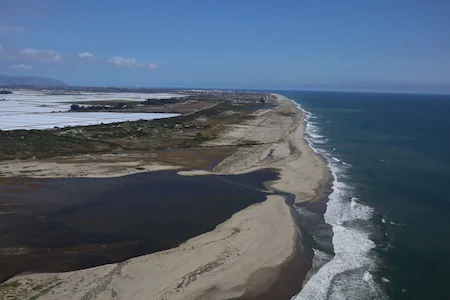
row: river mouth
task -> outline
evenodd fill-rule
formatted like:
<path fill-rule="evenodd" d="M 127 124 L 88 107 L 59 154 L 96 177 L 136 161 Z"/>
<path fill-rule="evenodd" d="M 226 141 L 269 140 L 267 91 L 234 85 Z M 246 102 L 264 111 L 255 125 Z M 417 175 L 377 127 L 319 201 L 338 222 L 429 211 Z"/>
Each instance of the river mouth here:
<path fill-rule="evenodd" d="M 176 171 L 164 171 L 138 174 L 115 178 L 72 178 L 50 179 L 12 178 L 2 181 L 0 187 L 0 283 L 15 275 L 26 272 L 59 272 L 76 270 L 111 263 L 119 262 L 134 257 L 176 247 L 188 239 L 212 230 L 219 224 L 227 220 L 235 213 L 255 203 L 265 201 L 267 194 L 263 183 L 276 180 L 280 177 L 276 171 L 268 169 L 240 175 L 179 176 Z"/>

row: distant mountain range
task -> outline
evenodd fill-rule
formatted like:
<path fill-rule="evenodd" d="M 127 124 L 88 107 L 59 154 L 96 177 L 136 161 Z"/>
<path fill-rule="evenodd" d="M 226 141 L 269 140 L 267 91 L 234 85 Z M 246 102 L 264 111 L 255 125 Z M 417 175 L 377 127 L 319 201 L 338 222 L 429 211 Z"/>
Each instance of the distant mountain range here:
<path fill-rule="evenodd" d="M 14 87 L 15 86 L 22 86 L 27 87 L 31 86 L 36 87 L 66 87 L 69 85 L 61 81 L 50 78 L 30 76 L 14 76 L 0 75 L 0 86 Z"/>

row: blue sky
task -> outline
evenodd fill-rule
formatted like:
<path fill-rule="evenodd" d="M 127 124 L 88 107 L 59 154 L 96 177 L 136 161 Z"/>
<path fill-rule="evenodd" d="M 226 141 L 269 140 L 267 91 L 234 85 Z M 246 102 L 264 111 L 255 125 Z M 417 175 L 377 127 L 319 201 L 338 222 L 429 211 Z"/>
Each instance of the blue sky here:
<path fill-rule="evenodd" d="M 213 1 L 209 0 L 140 0 L 128 1 L 84 0 L 72 1 L 50 0 L 0 0 L 0 74 L 54 77 L 75 85 L 101 85 L 227 88 L 309 89 L 392 90 L 450 92 L 450 0 L 422 0 L 358 1 L 244 0 Z"/>

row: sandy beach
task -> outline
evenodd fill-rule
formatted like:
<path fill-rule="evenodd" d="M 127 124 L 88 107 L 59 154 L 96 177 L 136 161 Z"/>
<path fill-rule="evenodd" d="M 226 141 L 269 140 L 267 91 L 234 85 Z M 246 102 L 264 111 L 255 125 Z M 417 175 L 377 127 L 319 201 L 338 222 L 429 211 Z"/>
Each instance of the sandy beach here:
<path fill-rule="evenodd" d="M 62 157 L 34 160 L 26 160 L 6 161 L 0 162 L 0 177 L 9 177 L 24 176 L 36 178 L 59 178 L 78 177 L 99 178 L 118 177 L 137 173 L 157 171 L 162 170 L 178 169 L 182 167 L 146 161 L 147 156 L 151 159 L 150 155 L 136 154 L 98 154 L 94 155 L 85 155 L 73 157 Z"/>
<path fill-rule="evenodd" d="M 227 221 L 217 226 L 214 230 L 191 239 L 176 248 L 130 259 L 125 262 L 65 273 L 21 275 L 15 277 L 0 285 L 0 298 L 14 297 L 22 299 L 234 299 L 289 299 L 301 288 L 301 280 L 297 279 L 299 287 L 291 285 L 281 288 L 284 279 L 282 274 L 286 272 L 305 273 L 308 263 L 303 257 L 304 252 L 300 245 L 301 237 L 292 219 L 290 209 L 281 196 L 269 196 L 265 202 L 253 205 L 235 214 Z M 277 107 L 270 109 L 260 109 L 254 113 L 255 118 L 241 125 L 230 125 L 218 138 L 201 145 L 205 147 L 241 145 L 244 141 L 248 145 L 242 148 L 216 166 L 212 172 L 198 171 L 180 171 L 179 175 L 200 176 L 205 173 L 220 174 L 240 174 L 264 168 L 273 168 L 279 171 L 281 179 L 266 183 L 267 188 L 294 194 L 296 202 L 309 201 L 319 197 L 322 188 L 328 177 L 328 170 L 320 157 L 313 152 L 302 138 L 305 127 L 303 115 L 296 105 L 280 95 L 276 95 Z M 64 165 L 57 161 L 25 162 L 16 161 L 13 165 L 5 162 L 0 165 L 3 170 L 8 167 L 12 175 L 28 171 L 27 176 L 50 177 L 55 174 L 77 176 L 109 177 L 173 167 L 161 165 L 143 165 L 129 161 L 118 164 L 108 161 L 94 167 L 88 163 L 76 162 Z M 291 270 L 294 263 L 297 271 Z"/>

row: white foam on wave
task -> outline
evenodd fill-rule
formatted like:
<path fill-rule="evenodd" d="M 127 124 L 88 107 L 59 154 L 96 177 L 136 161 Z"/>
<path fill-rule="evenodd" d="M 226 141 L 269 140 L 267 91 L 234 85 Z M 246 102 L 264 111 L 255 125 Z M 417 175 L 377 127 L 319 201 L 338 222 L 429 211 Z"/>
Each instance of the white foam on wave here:
<path fill-rule="evenodd" d="M 397 223 L 392 221 L 391 220 L 389 224 L 391 225 L 398 226 L 406 226 L 402 223 Z"/>
<path fill-rule="evenodd" d="M 385 283 L 389 283 L 392 282 L 388 279 L 384 277 L 382 277 L 381 280 Z"/>
<path fill-rule="evenodd" d="M 355 197 L 351 197 L 350 207 L 351 209 L 345 212 L 342 217 L 342 220 L 347 221 L 358 219 L 360 220 L 364 220 L 368 221 L 372 218 L 374 213 L 374 209 L 368 206 L 362 204 L 358 202 L 359 199 Z"/>
<path fill-rule="evenodd" d="M 364 281 L 369 282 L 373 280 L 373 278 L 372 274 L 369 274 L 371 273 L 366 271 L 364 274 L 363 279 Z"/>
<path fill-rule="evenodd" d="M 357 202 L 358 198 L 356 197 L 352 197 L 351 199 L 351 203 L 350 205 L 352 209 L 356 207 L 357 206 Z"/>
<path fill-rule="evenodd" d="M 311 270 L 308 273 L 304 281 L 306 282 L 307 281 L 322 267 L 332 259 L 332 255 L 329 254 L 324 252 L 317 249 L 313 249 L 314 254 L 314 258 L 312 264 Z"/>
<path fill-rule="evenodd" d="M 315 139 L 319 139 L 324 138 L 324 137 L 325 136 L 314 133 L 308 133 L 309 135 L 310 136 Z"/>
<path fill-rule="evenodd" d="M 333 243 L 335 255 L 330 261 L 326 263 L 314 274 L 307 280 L 301 292 L 291 299 L 299 300 L 330 299 L 365 299 L 370 294 L 375 295 L 382 300 L 383 295 L 378 295 L 381 291 L 377 286 L 370 272 L 375 265 L 374 258 L 369 252 L 377 245 L 369 238 L 369 233 L 355 226 L 348 225 L 348 221 L 361 220 L 369 221 L 373 216 L 374 210 L 360 202 L 358 198 L 352 196 L 353 188 L 341 180 L 346 177 L 345 172 L 351 166 L 343 163 L 337 158 L 316 146 L 321 144 L 322 137 L 318 124 L 309 124 L 309 119 L 313 117 L 311 113 L 305 111 L 306 118 L 305 137 L 312 149 L 326 159 L 330 170 L 333 176 L 332 192 L 329 196 L 326 213 L 324 214 L 325 222 L 333 226 Z M 297 105 L 302 111 L 301 105 Z"/>
<path fill-rule="evenodd" d="M 332 155 L 332 159 L 337 162 L 341 162 L 341 160 L 333 156 Z"/>
<path fill-rule="evenodd" d="M 391 220 L 389 220 L 389 219 L 386 215 L 387 219 L 387 220 L 383 217 L 381 220 L 381 221 L 383 224 L 387 224 L 395 226 L 404 226 L 404 224 L 402 223 L 398 223 Z"/>
<path fill-rule="evenodd" d="M 328 140 L 322 135 L 318 133 L 319 131 L 318 127 L 314 125 L 309 125 L 311 124 L 307 123 L 305 132 L 306 134 L 305 139 L 311 144 L 326 144 Z M 315 149 L 312 147 L 315 152 L 317 152 L 317 149 Z M 305 118 L 308 119 L 308 117 Z"/>

